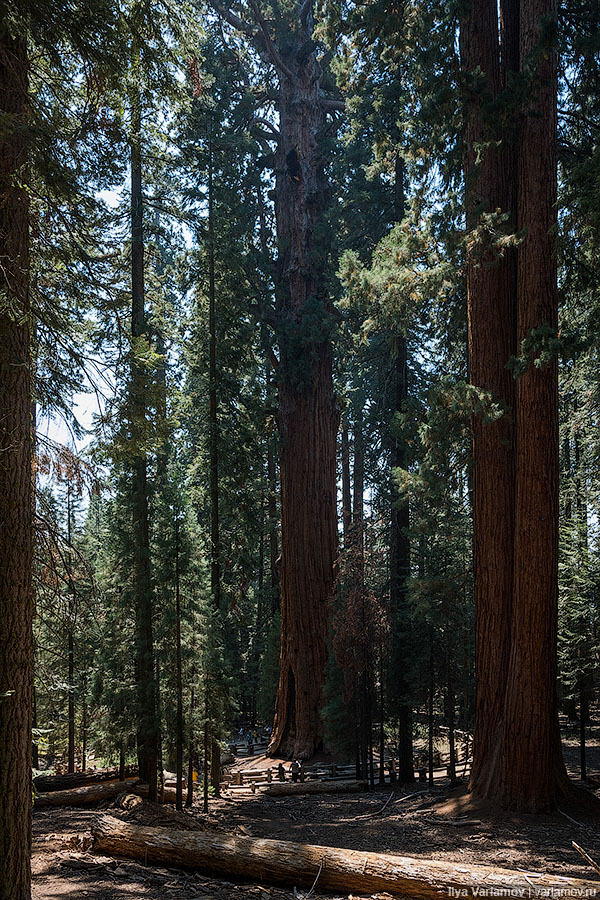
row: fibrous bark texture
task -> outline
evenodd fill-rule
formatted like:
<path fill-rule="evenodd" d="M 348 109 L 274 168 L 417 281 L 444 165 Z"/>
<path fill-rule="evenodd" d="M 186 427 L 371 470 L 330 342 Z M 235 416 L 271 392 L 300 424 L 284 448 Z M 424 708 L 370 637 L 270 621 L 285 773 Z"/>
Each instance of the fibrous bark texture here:
<path fill-rule="evenodd" d="M 24 12 L 24 4 L 9 5 L 3 2 L 0 6 L 0 114 L 2 118 L 2 133 L 0 137 L 0 619 L 0 894 L 3 900 L 27 900 L 30 895 L 31 804 L 32 642 L 32 448 L 33 436 L 30 343 L 28 197 L 22 186 L 27 155 L 28 73 L 26 38 L 14 34 L 14 19 Z"/>
<path fill-rule="evenodd" d="M 501 40 L 499 44 L 497 4 L 491 0 L 474 3 L 463 23 L 461 43 L 465 73 L 465 169 L 469 239 L 467 264 L 471 382 L 505 407 L 505 415 L 491 423 L 476 415 L 473 420 L 474 475 L 473 480 L 474 553 L 476 620 L 476 716 L 471 791 L 515 810 L 541 812 L 553 808 L 567 784 L 559 737 L 556 698 L 556 652 L 558 573 L 558 397 L 556 361 L 538 367 L 537 329 L 557 327 L 557 287 L 553 229 L 556 223 L 556 59 L 547 25 L 557 18 L 556 0 L 505 0 L 501 5 Z M 533 340 L 533 353 L 525 372 L 515 380 L 506 365 L 525 339 Z M 527 74 L 527 97 L 517 110 L 510 93 L 511 73 Z M 518 250 L 506 249 L 499 239 L 507 226 L 524 236 Z M 516 122 L 514 133 L 496 130 L 500 97 L 508 120 Z M 494 216 L 499 212 L 508 216 L 508 223 Z"/>
<path fill-rule="evenodd" d="M 539 368 L 532 362 L 525 373 L 516 380 L 516 470 L 514 598 L 511 626 L 511 653 L 508 667 L 497 795 L 503 805 L 538 812 L 552 809 L 567 785 L 559 733 L 556 688 L 557 667 L 559 464 L 557 359 Z M 532 86 L 520 128 L 518 167 L 518 227 L 527 231 L 518 253 L 518 296 L 517 345 L 545 325 L 556 331 L 558 324 L 558 305 L 555 237 L 556 217 L 556 170 L 557 66 L 556 53 L 542 33 L 558 14 L 558 0 L 522 0 L 520 12 L 520 54 L 522 71 L 532 72 Z"/>
<path fill-rule="evenodd" d="M 330 604 L 334 589 L 337 552 L 336 467 L 336 437 L 339 417 L 333 389 L 330 337 L 332 309 L 326 293 L 324 252 L 316 237 L 325 204 L 326 186 L 319 140 L 325 118 L 320 101 L 319 70 L 314 51 L 306 52 L 312 32 L 312 16 L 309 12 L 282 56 L 285 71 L 280 71 L 280 135 L 277 159 L 275 204 L 278 242 L 277 316 L 280 357 L 278 422 L 281 440 L 280 474 L 281 486 L 281 563 L 282 621 L 280 678 L 270 752 L 309 759 L 322 744 L 321 710 Z"/>
<path fill-rule="evenodd" d="M 514 378 L 506 363 L 516 351 L 516 263 L 512 251 L 501 257 L 493 246 L 494 226 L 485 227 L 483 217 L 501 210 L 516 220 L 516 175 L 511 133 L 504 133 L 500 150 L 490 146 L 478 155 L 477 146 L 498 137 L 492 109 L 502 90 L 497 5 L 493 0 L 473 4 L 462 25 L 461 47 L 466 78 L 465 105 L 465 170 L 467 226 L 472 235 L 467 260 L 468 320 L 470 383 L 487 392 L 504 407 L 504 415 L 496 422 L 485 422 L 481 414 L 473 415 L 473 554 L 476 618 L 476 717 L 474 739 L 474 759 L 471 782 L 473 790 L 485 793 L 494 774 L 499 724 L 502 718 L 510 642 L 513 581 L 514 515 Z M 510 31 L 518 26 L 511 17 L 505 24 Z M 485 76 L 485 91 L 481 85 L 481 75 Z M 480 73 L 479 79 L 470 73 Z"/>

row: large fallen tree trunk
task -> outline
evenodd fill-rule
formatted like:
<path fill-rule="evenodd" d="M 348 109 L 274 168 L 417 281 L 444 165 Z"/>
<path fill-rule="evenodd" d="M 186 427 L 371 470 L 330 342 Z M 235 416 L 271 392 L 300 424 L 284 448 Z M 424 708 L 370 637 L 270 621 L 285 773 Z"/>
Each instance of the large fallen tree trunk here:
<path fill-rule="evenodd" d="M 370 893 L 380 891 L 417 898 L 426 898 L 498 895 L 498 890 L 509 896 L 579 898 L 594 896 L 591 892 L 600 890 L 600 883 L 544 874 L 506 870 L 460 863 L 445 862 L 247 837 L 236 837 L 218 833 L 190 832 L 168 828 L 140 827 L 103 814 L 93 824 L 94 849 L 103 853 L 200 870 L 207 873 L 276 884 L 311 886 L 316 881 L 320 889 Z"/>
<path fill-rule="evenodd" d="M 38 775 L 33 781 L 36 790 L 41 793 L 47 793 L 64 790 L 68 790 L 99 783 L 119 780 L 119 768 L 115 769 L 105 769 L 76 773 L 56 775 Z M 124 774 L 126 779 L 137 776 L 138 772 L 137 766 L 126 766 Z"/>
<path fill-rule="evenodd" d="M 272 783 L 262 792 L 269 796 L 284 796 L 308 794 L 321 794 L 350 793 L 364 791 L 368 789 L 368 783 L 365 781 L 342 781 L 338 782 L 314 781 L 315 782 L 281 783 Z"/>
<path fill-rule="evenodd" d="M 71 790 L 56 791 L 36 797 L 34 802 L 35 808 L 93 806 L 99 803 L 110 801 L 123 792 L 134 793 L 147 799 L 148 793 L 148 785 L 139 783 L 136 779 L 123 782 L 113 782 L 92 785 Z M 164 788 L 164 803 L 174 803 L 176 792 L 171 788 Z"/>

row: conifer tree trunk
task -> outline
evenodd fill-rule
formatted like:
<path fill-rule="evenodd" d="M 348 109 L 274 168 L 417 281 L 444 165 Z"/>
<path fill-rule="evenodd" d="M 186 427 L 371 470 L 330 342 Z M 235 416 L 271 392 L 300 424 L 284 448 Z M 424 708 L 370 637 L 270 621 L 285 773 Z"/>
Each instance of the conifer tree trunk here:
<path fill-rule="evenodd" d="M 480 414 L 473 417 L 473 555 L 476 620 L 476 708 L 471 789 L 485 795 L 495 774 L 497 745 L 503 707 L 510 646 L 510 625 L 512 608 L 514 525 L 514 375 L 505 367 L 516 350 L 516 268 L 513 252 L 498 260 L 483 239 L 470 248 L 467 258 L 467 276 L 470 383 L 487 391 L 506 407 L 506 413 L 496 423 L 484 423 Z M 502 134 L 502 151 L 488 147 L 477 164 L 477 144 L 495 138 L 485 105 L 498 96 L 502 88 L 496 0 L 473 2 L 461 26 L 461 51 L 464 73 L 482 72 L 486 80 L 486 93 L 465 88 L 465 170 L 467 231 L 478 227 L 481 212 L 509 211 L 514 223 L 516 217 L 515 168 L 514 150 L 510 134 Z M 514 59 L 515 32 L 518 36 L 518 0 L 503 4 L 503 55 L 506 66 L 518 70 L 518 56 Z"/>
<path fill-rule="evenodd" d="M 29 284 L 29 207 L 27 193 L 21 185 L 27 154 L 26 130 L 29 112 L 27 51 L 24 21 L 26 3 L 0 3 L 0 112 L 3 124 L 0 140 L 0 256 L 2 260 L 2 283 L 0 293 L 0 717 L 0 896 L 5 900 L 30 900 L 32 687 L 32 621 L 33 601 L 31 580 L 33 495 L 32 488 L 32 404 Z M 13 29 L 16 15 L 22 30 Z"/>
<path fill-rule="evenodd" d="M 210 503 L 211 591 L 215 608 L 220 609 L 220 550 L 219 527 L 219 486 L 217 376 L 216 353 L 217 349 L 215 291 L 214 207 L 213 160 L 212 140 L 209 140 L 208 183 L 208 246 L 209 290 L 209 453 L 210 475 Z"/>
<path fill-rule="evenodd" d="M 149 519 L 146 456 L 138 446 L 132 464 L 131 492 L 133 525 L 136 656 L 137 735 L 138 760 L 140 779 L 149 784 L 149 800 L 156 801 L 159 731 L 158 727 L 153 634 L 153 602 L 150 566 Z M 133 342 L 130 403 L 134 431 L 140 428 L 146 417 L 145 393 L 146 379 L 142 365 L 136 358 L 140 343 L 147 335 L 145 309 L 143 215 L 141 136 L 141 99 L 139 85 L 131 90 L 131 132 L 130 141 L 131 163 L 131 213 L 132 315 L 131 326 Z M 139 74 L 139 52 L 134 60 L 135 73 Z"/>
<path fill-rule="evenodd" d="M 71 562 L 71 550 L 72 534 L 71 525 L 72 521 L 71 498 L 71 490 L 70 483 L 67 483 L 67 539 L 68 547 L 67 551 L 68 581 L 69 600 L 68 604 L 67 647 L 68 670 L 67 674 L 68 694 L 68 732 L 67 769 L 68 773 L 75 773 L 75 719 L 74 662 L 74 622 L 75 606 L 74 601 Z"/>
<path fill-rule="evenodd" d="M 34 737 L 32 743 L 32 765 L 34 769 L 39 769 L 39 747 L 37 739 L 34 734 Z M 34 731 L 37 729 L 37 709 L 35 685 L 33 688 L 33 708 L 32 723 Z"/>
<path fill-rule="evenodd" d="M 408 500 L 400 500 L 392 475 L 391 486 L 390 576 L 391 654 L 392 665 L 390 684 L 390 694 L 395 703 L 398 725 L 398 780 L 408 784 L 414 781 L 412 704 L 412 693 L 406 671 L 410 640 L 410 622 L 407 610 L 407 598 L 406 583 L 410 573 L 410 543 L 406 532 L 410 523 Z M 398 334 L 393 337 L 392 360 L 392 387 L 391 408 L 394 413 L 401 413 L 408 396 L 408 359 L 406 338 L 404 334 Z M 397 152 L 395 170 L 394 216 L 396 223 L 400 223 L 405 215 L 404 167 L 401 155 Z M 406 468 L 407 463 L 405 442 L 400 437 L 392 436 L 391 468 Z"/>
<path fill-rule="evenodd" d="M 532 364 L 516 383 L 516 476 L 514 593 L 511 642 L 497 784 L 494 792 L 503 806 L 535 812 L 552 810 L 567 784 L 559 733 L 556 690 L 557 658 L 558 564 L 558 379 L 556 359 L 541 369 Z M 518 343 L 543 325 L 558 328 L 557 268 L 554 231 L 556 224 L 556 168 L 557 66 L 556 53 L 541 33 L 557 16 L 557 0 L 522 0 L 520 15 L 520 50 L 522 71 L 534 63 L 534 79 L 521 122 L 518 174 L 519 193 L 518 226 L 528 231 L 518 253 Z M 540 39 L 547 43 L 540 57 L 539 50 Z"/>
<path fill-rule="evenodd" d="M 208 180 L 208 252 L 209 274 L 209 449 L 210 471 L 210 509 L 211 521 L 210 526 L 211 570 L 211 592 L 215 608 L 219 612 L 221 604 L 220 547 L 219 524 L 219 465 L 218 446 L 219 436 L 217 390 L 217 354 L 215 266 L 214 219 L 214 165 L 212 139 L 209 139 Z M 211 784 L 217 796 L 220 792 L 220 743 L 213 733 L 211 737 Z"/>
<path fill-rule="evenodd" d="M 82 688 L 82 715 L 81 738 L 82 751 L 81 758 L 81 771 L 85 773 L 87 766 L 87 748 L 88 726 L 88 713 L 87 690 L 87 671 L 84 669 Z"/>
<path fill-rule="evenodd" d="M 191 678 L 192 684 L 190 696 L 189 719 L 189 734 L 188 757 L 188 775 L 187 792 L 185 804 L 186 808 L 191 808 L 193 804 L 193 782 L 194 760 L 195 749 L 194 744 L 193 719 L 194 705 L 195 700 L 194 681 L 195 673 L 193 668 Z"/>
<path fill-rule="evenodd" d="M 345 416 L 342 420 L 341 433 L 341 464 L 342 486 L 342 521 L 343 527 L 344 547 L 347 548 L 348 544 L 352 521 L 351 498 L 350 465 L 350 458 L 348 426 Z"/>
<path fill-rule="evenodd" d="M 267 450 L 267 466 L 269 494 L 268 499 L 268 521 L 269 543 L 269 566 L 271 601 L 271 612 L 278 612 L 280 605 L 280 599 L 278 563 L 279 552 L 278 545 L 277 522 L 275 460 L 273 450 L 269 443 Z"/>
<path fill-rule="evenodd" d="M 175 582 L 176 616 L 176 741 L 176 809 L 183 810 L 183 750 L 184 734 L 183 701 L 182 657 L 181 634 L 181 613 L 179 559 L 179 520 L 176 516 L 175 521 Z"/>
<path fill-rule="evenodd" d="M 309 758 L 322 746 L 323 728 L 321 717 L 329 613 L 336 577 L 337 541 L 336 477 L 336 439 L 339 417 L 333 390 L 331 341 L 331 306 L 325 282 L 325 254 L 322 245 L 317 247 L 316 230 L 322 221 L 327 187 L 319 141 L 325 118 L 320 96 L 320 72 L 312 42 L 312 4 L 305 4 L 296 31 L 286 36 L 286 44 L 278 48 L 280 91 L 280 138 L 277 152 L 275 209 L 279 252 L 276 303 L 280 357 L 278 422 L 281 440 L 280 464 L 282 549 L 281 554 L 282 623 L 280 676 L 270 753 L 291 754 L 298 758 Z"/>
<path fill-rule="evenodd" d="M 516 226 L 526 235 L 515 260 L 512 253 L 496 262 L 487 247 L 473 246 L 468 260 L 469 338 L 472 381 L 515 409 L 512 421 L 507 415 L 491 426 L 474 419 L 474 557 L 476 596 L 476 720 L 471 791 L 517 811 L 542 812 L 552 809 L 567 785 L 558 726 L 556 688 L 558 517 L 558 394 L 556 361 L 539 369 L 532 362 L 513 388 L 507 383 L 506 361 L 532 331 L 543 326 L 557 327 L 556 263 L 553 232 L 556 222 L 556 58 L 548 25 L 557 18 L 556 0 L 507 0 L 502 7 L 502 51 L 498 48 L 496 3 L 475 3 L 463 29 L 465 70 L 485 72 L 490 97 L 496 97 L 507 77 L 499 65 L 531 75 L 525 107 L 521 109 L 517 142 L 505 139 L 500 153 L 489 149 L 473 177 L 474 144 L 493 137 L 489 117 L 480 100 L 467 97 L 467 227 L 477 226 L 480 208 L 517 211 Z"/>

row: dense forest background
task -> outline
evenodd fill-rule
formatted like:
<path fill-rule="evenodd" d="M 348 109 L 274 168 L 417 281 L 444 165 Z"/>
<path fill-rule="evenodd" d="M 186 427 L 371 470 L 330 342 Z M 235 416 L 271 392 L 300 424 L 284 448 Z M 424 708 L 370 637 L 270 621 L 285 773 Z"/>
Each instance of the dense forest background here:
<path fill-rule="evenodd" d="M 220 756 L 233 734 L 269 728 L 273 754 L 308 757 L 325 747 L 375 780 L 374 748 L 393 743 L 403 779 L 413 780 L 416 762 L 432 771 L 434 738 L 444 726 L 452 752 L 474 728 L 476 642 L 495 644 L 503 626 L 481 611 L 475 628 L 477 591 L 492 591 L 486 546 L 502 547 L 502 504 L 510 479 L 496 457 L 484 457 L 486 434 L 506 447 L 514 410 L 533 383 L 533 406 L 520 406 L 523 422 L 542 429 L 517 440 L 536 449 L 554 402 L 543 385 L 556 369 L 558 381 L 558 708 L 581 741 L 581 776 L 586 776 L 585 739 L 597 690 L 600 568 L 598 428 L 600 11 L 593 2 L 521 3 L 521 58 L 511 70 L 511 2 L 499 22 L 495 4 L 413 0 L 365 3 L 253 2 L 228 5 L 151 2 L 38 5 L 20 1 L 2 6 L 3 185 L 7 196 L 28 197 L 28 323 L 35 427 L 33 767 L 137 763 L 156 794 L 162 769 L 204 772 L 218 791 Z M 527 186 L 536 178 L 523 167 L 529 153 L 544 185 L 558 172 L 558 206 L 542 185 L 533 201 L 545 206 L 555 253 L 528 258 L 524 274 L 557 271 L 558 308 L 523 326 L 497 366 L 513 399 L 493 382 L 485 355 L 509 326 L 497 286 L 481 286 L 532 246 L 497 167 L 510 153 Z M 543 532 L 552 516 L 553 475 L 532 457 L 540 489 L 517 533 Z M 21 325 L 8 287 L 1 297 L 5 348 Z M 501 49 L 496 88 L 485 55 L 489 36 Z M 485 322 L 473 309 L 475 290 L 493 292 Z M 299 684 L 294 651 L 315 684 Z M 3 241 L 17 221 L 4 204 Z M 549 160 L 536 157 L 541 122 Z M 477 508 L 473 489 L 501 505 Z M 530 568 L 537 584 L 545 578 L 533 555 Z M 491 483 L 477 489 L 487 459 Z M 318 700 L 304 708 L 298 698 L 312 691 Z M 542 534 L 540 557 L 553 555 Z"/>

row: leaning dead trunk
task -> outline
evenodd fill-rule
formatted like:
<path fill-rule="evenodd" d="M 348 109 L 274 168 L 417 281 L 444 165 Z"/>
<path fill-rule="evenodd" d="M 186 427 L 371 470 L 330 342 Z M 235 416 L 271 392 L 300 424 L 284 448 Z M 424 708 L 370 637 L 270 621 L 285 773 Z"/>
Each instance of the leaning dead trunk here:
<path fill-rule="evenodd" d="M 504 891 L 506 895 L 533 898 L 559 895 L 564 898 L 590 896 L 590 891 L 600 887 L 600 883 L 536 873 L 521 872 L 470 865 L 466 862 L 452 863 L 383 854 L 205 832 L 190 832 L 165 828 L 139 827 L 102 814 L 93 825 L 94 849 L 99 852 L 176 866 L 195 868 L 213 874 L 250 879 L 264 883 L 311 886 L 316 882 L 319 889 L 368 894 L 378 891 L 416 898 L 438 898 L 452 896 L 473 896 L 475 890 L 493 892 Z"/>

